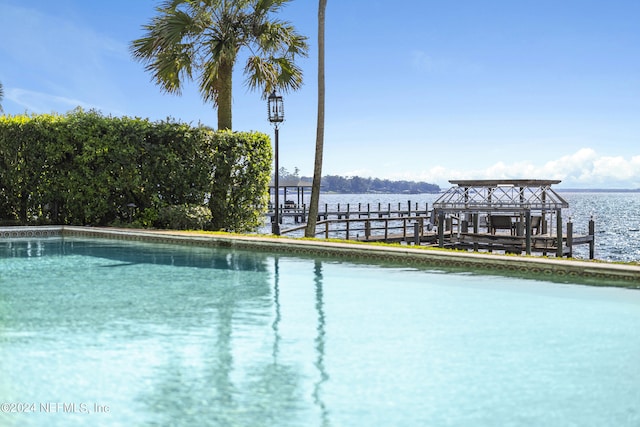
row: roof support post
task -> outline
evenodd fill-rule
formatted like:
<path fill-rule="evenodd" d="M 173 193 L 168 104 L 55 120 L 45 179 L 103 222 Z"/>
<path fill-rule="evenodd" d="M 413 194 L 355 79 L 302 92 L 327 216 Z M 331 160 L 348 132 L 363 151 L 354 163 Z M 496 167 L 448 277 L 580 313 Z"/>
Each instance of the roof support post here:
<path fill-rule="evenodd" d="M 588 226 L 589 230 L 589 234 L 590 238 L 589 247 L 589 259 L 594 259 L 595 251 L 595 223 L 592 215 Z"/>
<path fill-rule="evenodd" d="M 445 218 L 444 211 L 440 210 L 438 212 L 438 239 L 439 247 L 443 248 L 444 246 L 444 240 Z"/>
<path fill-rule="evenodd" d="M 563 231 L 562 216 L 561 209 L 557 209 L 556 211 L 557 231 L 557 249 L 556 256 L 560 259 L 563 255 Z"/>
<path fill-rule="evenodd" d="M 525 251 L 527 255 L 531 255 L 531 242 L 532 238 L 531 221 L 531 210 L 526 210 L 525 215 Z"/>
<path fill-rule="evenodd" d="M 479 212 L 475 212 L 474 214 L 473 212 L 473 232 L 476 236 L 479 232 L 479 219 L 480 215 Z M 478 252 L 479 248 L 478 242 L 477 241 L 475 237 L 473 247 L 474 252 Z"/>

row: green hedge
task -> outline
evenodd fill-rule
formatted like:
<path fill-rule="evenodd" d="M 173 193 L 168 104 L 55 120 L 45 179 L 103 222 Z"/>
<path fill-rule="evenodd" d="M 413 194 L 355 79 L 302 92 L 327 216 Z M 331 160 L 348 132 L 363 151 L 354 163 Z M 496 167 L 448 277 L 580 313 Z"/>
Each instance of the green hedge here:
<path fill-rule="evenodd" d="M 97 112 L 77 109 L 65 115 L 0 116 L 0 222 L 19 224 L 130 225 L 165 228 L 200 228 L 243 232 L 253 230 L 261 223 L 267 203 L 271 160 L 271 147 L 268 135 L 242 132 L 216 132 L 203 126 L 195 127 L 169 120 L 158 122 L 126 117 L 116 118 L 103 116 Z"/>

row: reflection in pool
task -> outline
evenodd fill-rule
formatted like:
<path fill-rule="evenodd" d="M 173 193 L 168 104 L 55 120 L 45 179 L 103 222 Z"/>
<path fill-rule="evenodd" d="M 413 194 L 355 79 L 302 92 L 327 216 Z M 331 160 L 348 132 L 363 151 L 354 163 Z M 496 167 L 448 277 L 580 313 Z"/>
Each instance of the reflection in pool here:
<path fill-rule="evenodd" d="M 538 281 L 387 266 L 215 249 L 114 241 L 51 238 L 39 240 L 3 240 L 0 245 L 0 403 L 4 403 L 0 418 L 1 426 L 145 425 L 200 426 L 348 426 L 360 425 L 449 426 L 545 425 L 568 426 L 635 426 L 640 424 L 640 291 L 567 285 Z"/>

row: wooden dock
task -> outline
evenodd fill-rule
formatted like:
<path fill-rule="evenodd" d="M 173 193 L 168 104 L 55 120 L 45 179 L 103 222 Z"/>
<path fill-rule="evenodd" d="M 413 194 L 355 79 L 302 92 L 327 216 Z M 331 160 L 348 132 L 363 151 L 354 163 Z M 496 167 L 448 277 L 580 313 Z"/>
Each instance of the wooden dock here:
<path fill-rule="evenodd" d="M 538 253 L 545 256 L 552 255 L 558 256 L 559 252 L 562 256 L 573 257 L 573 250 L 576 245 L 586 244 L 590 245 L 590 258 L 593 258 L 593 245 L 595 241 L 593 235 L 575 235 L 563 234 L 560 247 L 558 244 L 558 236 L 549 234 L 532 236 L 530 247 L 527 251 L 526 236 L 513 236 L 505 234 L 475 233 L 465 233 L 460 235 L 456 235 L 448 239 L 443 246 L 449 248 L 491 252 L 498 251 L 516 254 L 531 253 Z"/>
<path fill-rule="evenodd" d="M 419 216 L 425 216 L 429 215 L 429 208 L 427 203 L 422 204 L 412 203 L 409 199 L 406 203 L 388 204 L 377 203 L 377 204 L 366 203 L 350 204 L 324 204 L 319 206 L 318 221 L 333 219 L 370 218 L 393 218 Z M 279 217 L 282 223 L 287 218 L 292 218 L 295 223 L 306 223 L 308 215 L 308 208 L 306 204 L 300 205 L 293 203 L 280 204 Z M 273 207 L 267 212 L 267 216 L 272 222 L 275 215 Z"/>
<path fill-rule="evenodd" d="M 556 180 L 519 179 L 515 180 L 468 180 L 450 181 L 454 186 L 445 192 L 434 202 L 431 211 L 425 202 L 424 207 L 412 202 L 382 205 L 363 204 L 329 205 L 320 206 L 316 231 L 319 236 L 371 242 L 382 242 L 421 245 L 436 245 L 440 247 L 481 251 L 553 255 L 557 257 L 572 256 L 575 245 L 589 245 L 589 258 L 594 259 L 595 226 L 591 219 L 587 235 L 574 235 L 572 221 L 564 223 L 561 212 L 570 206 L 551 186 L 560 182 Z M 306 206 L 287 201 L 279 210 L 281 220 L 292 217 L 294 223 L 306 223 L 308 212 Z M 295 226 L 281 231 L 283 235 L 300 232 L 305 226 Z M 267 215 L 273 220 L 275 212 L 271 210 Z"/>
<path fill-rule="evenodd" d="M 445 225 L 446 230 L 441 234 L 437 228 L 432 226 L 430 216 L 407 216 L 401 217 L 335 219 L 322 220 L 317 223 L 317 237 L 335 238 L 365 242 L 379 242 L 440 247 L 453 249 L 520 254 L 536 254 L 572 257 L 575 246 L 589 244 L 590 259 L 594 258 L 594 245 L 593 222 L 590 226 L 591 234 L 583 235 L 573 234 L 573 223 L 567 223 L 567 232 L 563 233 L 559 247 L 557 233 L 536 234 L 531 236 L 529 246 L 525 235 L 512 234 L 506 230 L 492 232 L 489 226 L 482 228 L 477 232 L 463 232 L 454 224 Z M 305 229 L 303 225 L 284 230 L 283 234 L 293 233 Z"/>
<path fill-rule="evenodd" d="M 438 216 L 438 212 L 429 211 L 427 205 L 421 206 L 409 202 L 405 204 L 368 204 L 324 205 L 320 211 L 316 237 L 333 238 L 366 242 L 379 242 L 429 246 L 466 250 L 522 254 L 536 254 L 573 257 L 573 248 L 579 245 L 589 245 L 589 258 L 594 259 L 595 227 L 592 220 L 589 225 L 589 233 L 585 235 L 574 234 L 572 222 L 552 224 L 545 220 L 536 222 L 529 218 L 527 234 L 526 218 L 516 216 L 503 225 L 507 218 L 504 214 L 493 218 L 474 215 L 450 215 L 445 218 Z M 295 224 L 306 223 L 307 206 L 283 208 L 281 218 L 293 218 Z M 296 225 L 282 230 L 282 234 L 300 235 L 306 225 Z"/>
<path fill-rule="evenodd" d="M 359 218 L 326 219 L 318 221 L 316 235 L 319 237 L 361 241 L 366 242 L 378 242 L 397 243 L 418 236 L 425 242 L 433 240 L 437 235 L 433 232 L 425 232 L 429 227 L 429 216 L 405 216 L 401 217 Z M 283 230 L 281 234 L 289 234 L 302 230 L 306 227 L 303 225 Z"/>

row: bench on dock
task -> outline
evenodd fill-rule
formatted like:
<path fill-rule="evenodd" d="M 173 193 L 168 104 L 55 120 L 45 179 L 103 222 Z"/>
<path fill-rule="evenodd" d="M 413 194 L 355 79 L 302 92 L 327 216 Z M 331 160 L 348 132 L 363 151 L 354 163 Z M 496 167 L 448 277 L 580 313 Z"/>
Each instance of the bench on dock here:
<path fill-rule="evenodd" d="M 542 217 L 540 216 L 531 216 L 531 228 L 532 234 L 539 235 L 541 231 L 542 221 Z M 532 230 L 536 230 L 535 234 Z"/>
<path fill-rule="evenodd" d="M 488 217 L 488 221 L 489 227 L 491 234 L 495 235 L 498 229 L 506 230 L 510 230 L 511 235 L 515 235 L 515 223 L 512 222 L 511 216 L 492 215 Z"/>
<path fill-rule="evenodd" d="M 518 230 L 518 234 L 524 230 L 524 224 L 520 222 L 513 222 L 511 216 L 500 215 L 488 216 L 488 222 L 490 233 L 495 235 L 497 230 L 509 230 L 511 235 L 515 235 Z M 539 235 L 541 231 L 542 221 L 542 217 L 538 216 L 531 216 L 531 228 L 532 234 Z M 523 226 L 522 230 L 519 226 Z"/>

